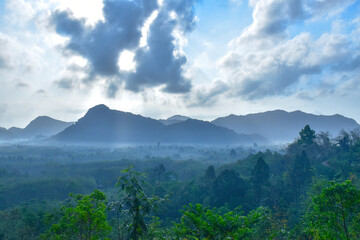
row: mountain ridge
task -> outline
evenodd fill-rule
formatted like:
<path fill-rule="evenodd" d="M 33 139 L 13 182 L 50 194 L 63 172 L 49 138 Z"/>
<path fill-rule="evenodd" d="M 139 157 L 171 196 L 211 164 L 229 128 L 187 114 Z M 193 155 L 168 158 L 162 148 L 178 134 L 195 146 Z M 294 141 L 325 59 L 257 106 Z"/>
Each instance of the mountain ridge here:
<path fill-rule="evenodd" d="M 266 139 L 259 136 L 254 136 L 240 135 L 229 129 L 213 125 L 212 123 L 205 121 L 190 119 L 168 125 L 162 123 L 158 120 L 126 112 L 111 109 L 104 105 L 98 105 L 89 109 L 86 114 L 73 125 L 67 128 L 53 137 L 52 139 L 56 141 L 67 142 L 103 142 L 126 143 L 154 143 L 158 142 L 165 143 L 198 144 L 229 144 L 244 143 L 253 144 L 255 140 L 262 144 Z"/>
<path fill-rule="evenodd" d="M 300 110 L 289 112 L 282 110 L 274 110 L 269 111 L 244 115 L 236 115 L 232 114 L 225 117 L 218 118 L 212 121 L 213 124 L 225 127 L 232 129 L 238 133 L 244 133 L 246 134 L 257 133 L 275 142 L 291 142 L 298 136 L 298 132 L 306 125 L 310 125 L 311 128 L 318 132 L 321 131 L 326 131 L 335 136 L 339 133 L 341 129 L 350 130 L 360 127 L 360 125 L 353 119 L 338 114 L 330 115 L 317 115 L 300 111 Z"/>

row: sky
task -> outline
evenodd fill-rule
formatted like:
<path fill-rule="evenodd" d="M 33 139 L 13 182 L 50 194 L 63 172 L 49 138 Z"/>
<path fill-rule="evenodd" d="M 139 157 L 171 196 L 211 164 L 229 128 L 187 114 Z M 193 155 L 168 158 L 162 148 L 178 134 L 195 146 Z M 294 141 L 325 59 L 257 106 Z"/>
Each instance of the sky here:
<path fill-rule="evenodd" d="M 105 104 L 112 108 L 158 119 L 165 118 L 178 114 L 205 120 L 210 120 L 231 114 L 241 115 L 278 109 L 289 111 L 301 110 L 309 113 L 327 115 L 340 114 L 360 121 L 360 1 L 353 0 L 104 0 L 0 0 L 0 127 L 24 127 L 37 116 L 45 115 L 65 121 L 75 121 L 84 115 L 89 108 L 99 104 Z"/>

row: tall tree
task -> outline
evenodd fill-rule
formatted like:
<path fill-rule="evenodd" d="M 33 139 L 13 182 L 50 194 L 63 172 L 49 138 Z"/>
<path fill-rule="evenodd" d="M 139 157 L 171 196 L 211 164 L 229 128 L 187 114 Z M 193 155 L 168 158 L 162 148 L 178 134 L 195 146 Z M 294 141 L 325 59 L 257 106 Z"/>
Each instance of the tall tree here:
<path fill-rule="evenodd" d="M 314 143 L 315 137 L 316 139 L 315 131 L 311 129 L 309 125 L 307 125 L 299 132 L 300 138 L 298 141 L 298 143 L 303 145 L 308 146 Z"/>
<path fill-rule="evenodd" d="M 215 170 L 214 166 L 211 165 L 206 169 L 204 178 L 205 182 L 211 184 L 216 178 Z"/>
<path fill-rule="evenodd" d="M 267 185 L 269 185 L 269 181 L 270 173 L 269 167 L 265 162 L 262 156 L 257 161 L 257 162 L 255 166 L 253 170 L 252 168 L 253 183 L 255 196 L 255 200 L 258 204 L 260 202 L 263 195 L 263 188 Z"/>
<path fill-rule="evenodd" d="M 120 201 L 114 204 L 114 205 L 118 207 L 118 212 L 123 212 L 125 216 L 122 220 L 126 230 L 128 231 L 129 238 L 133 240 L 137 240 L 138 239 L 147 232 L 147 225 L 145 217 L 148 216 L 155 207 L 155 205 L 158 199 L 148 197 L 143 190 L 142 183 L 144 184 L 146 182 L 142 179 L 144 174 L 133 170 L 131 165 L 130 167 L 122 171 L 123 175 L 119 177 L 116 186 L 120 188 L 120 191 L 124 194 Z M 118 228 L 120 227 L 120 223 L 118 218 Z M 119 230 L 119 237 L 120 235 L 120 228 Z"/>
<path fill-rule="evenodd" d="M 298 208 L 298 199 L 300 195 L 304 195 L 305 193 L 305 188 L 311 181 L 311 177 L 312 175 L 311 170 L 311 166 L 305 150 L 303 150 L 300 156 L 298 154 L 295 158 L 291 166 L 290 171 L 291 189 L 293 193 L 294 199 Z"/>
<path fill-rule="evenodd" d="M 239 205 L 241 201 L 241 197 L 243 197 L 246 189 L 245 185 L 245 181 L 241 178 L 239 176 L 234 170 L 223 170 L 220 174 L 216 179 L 213 184 L 213 188 L 214 194 L 213 199 L 216 206 L 221 206 L 227 203 L 232 207 L 235 207 Z"/>

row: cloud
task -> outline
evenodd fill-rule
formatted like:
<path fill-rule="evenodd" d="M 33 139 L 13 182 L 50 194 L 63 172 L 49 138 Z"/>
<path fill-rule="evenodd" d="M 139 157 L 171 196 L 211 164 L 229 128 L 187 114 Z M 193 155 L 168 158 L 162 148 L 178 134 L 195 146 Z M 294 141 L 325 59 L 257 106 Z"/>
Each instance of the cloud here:
<path fill-rule="evenodd" d="M 71 78 L 62 78 L 54 82 L 58 87 L 62 89 L 69 90 L 73 89 L 73 88 L 75 85 L 75 83 L 73 79 Z"/>
<path fill-rule="evenodd" d="M 190 100 L 188 104 L 189 107 L 210 106 L 216 103 L 218 97 L 222 94 L 229 90 L 229 86 L 224 82 L 220 80 L 216 80 L 211 84 L 207 86 L 203 86 L 198 88 L 195 92 L 194 97 L 195 95 L 195 98 Z"/>
<path fill-rule="evenodd" d="M 46 91 L 42 89 L 38 89 L 35 93 L 39 95 L 46 95 Z"/>
<path fill-rule="evenodd" d="M 50 23 L 58 34 L 69 37 L 69 41 L 64 48 L 64 53 L 72 55 L 80 55 L 89 61 L 88 81 L 97 81 L 99 77 L 108 79 L 108 96 L 113 96 L 124 81 L 127 89 L 136 92 L 141 91 L 146 87 L 152 87 L 164 85 L 163 91 L 173 93 L 186 92 L 190 90 L 191 85 L 189 80 L 183 77 L 183 68 L 187 61 L 185 55 L 180 53 L 173 33 L 177 31 L 184 34 L 192 30 L 195 25 L 194 6 L 195 0 L 187 0 L 183 1 L 173 0 L 165 1 L 160 7 L 156 0 L 113 1 L 105 0 L 103 9 L 104 21 L 99 21 L 93 26 L 87 26 L 84 19 L 75 18 L 69 10 L 65 11 L 56 10 L 52 15 Z M 125 50 L 135 52 L 135 71 L 122 71 L 119 65 L 119 56 Z M 145 47 L 139 47 L 142 34 L 142 29 L 149 17 L 156 12 L 159 13 L 149 28 L 147 43 Z"/>
<path fill-rule="evenodd" d="M 10 61 L 10 57 L 8 51 L 10 50 L 8 50 L 10 46 L 10 40 L 8 36 L 0 32 L 0 69 L 6 69 L 11 68 L 11 66 L 9 62 Z"/>
<path fill-rule="evenodd" d="M 240 36 L 230 42 L 228 53 L 219 61 L 219 65 L 225 73 L 225 79 L 229 86 L 230 94 L 235 97 L 240 97 L 247 100 L 254 100 L 273 96 L 293 94 L 303 87 L 323 87 L 322 82 L 326 81 L 325 77 L 339 71 L 353 71 L 359 67 L 360 57 L 356 53 L 358 42 L 350 38 L 351 34 L 343 34 L 336 32 L 323 33 L 318 39 L 313 39 L 310 33 L 302 32 L 290 39 L 288 32 L 288 27 L 295 22 L 313 18 L 318 14 L 322 14 L 320 9 L 332 9 L 338 6 L 338 1 L 331 1 L 324 6 L 322 1 L 314 1 L 318 4 L 309 1 L 281 0 L 259 0 L 249 2 L 253 8 L 253 23 L 244 30 Z M 332 88 L 336 87 L 339 83 L 333 81 Z M 298 96 L 305 99 L 305 94 Z M 343 4 L 351 4 L 350 0 Z"/>
<path fill-rule="evenodd" d="M 184 1 L 166 1 L 151 26 L 147 41 L 148 45 L 138 50 L 135 57 L 137 64 L 136 71 L 130 75 L 126 88 L 138 92 L 140 87 L 165 84 L 166 86 L 163 90 L 170 93 L 180 93 L 187 92 L 191 89 L 191 84 L 189 80 L 183 77 L 182 69 L 187 61 L 186 56 L 180 53 L 175 55 L 176 50 L 174 31 L 179 30 L 185 33 L 191 31 L 195 25 L 195 20 L 193 7 L 194 1 L 188 0 Z"/>
<path fill-rule="evenodd" d="M 307 4 L 307 8 L 308 8 L 312 15 L 316 17 L 326 15 L 331 17 L 342 12 L 347 8 L 356 2 L 356 0 L 312 0 L 314 1 L 309 1 Z"/>
<path fill-rule="evenodd" d="M 18 82 L 16 85 L 16 87 L 21 88 L 27 88 L 31 86 L 27 83 L 22 81 Z"/>
<path fill-rule="evenodd" d="M 0 69 L 6 69 L 8 67 L 5 59 L 3 56 L 0 56 Z"/>
<path fill-rule="evenodd" d="M 6 111 L 6 106 L 7 108 L 6 104 L 0 104 L 0 112 L 2 116 Z"/>
<path fill-rule="evenodd" d="M 27 48 L 19 42 L 17 40 L 4 33 L 0 32 L 0 69 L 10 71 L 16 72 L 22 75 L 32 72 L 33 70 L 37 68 L 37 59 L 40 53 L 35 49 L 31 48 L 31 49 Z"/>

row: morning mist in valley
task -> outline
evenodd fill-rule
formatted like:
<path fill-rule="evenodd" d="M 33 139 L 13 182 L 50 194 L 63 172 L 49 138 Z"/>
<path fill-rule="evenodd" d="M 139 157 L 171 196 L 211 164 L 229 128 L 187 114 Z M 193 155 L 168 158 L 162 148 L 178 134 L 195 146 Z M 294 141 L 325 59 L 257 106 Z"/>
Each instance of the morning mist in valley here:
<path fill-rule="evenodd" d="M 116 240 L 148 240 L 299 239 L 360 239 L 360 111 L 357 105 L 360 99 L 360 2 L 353 0 L 93 0 L 62 1 L 58 0 L 0 0 L 0 240 L 42 240 L 46 239 L 83 240 L 107 239 Z"/>

